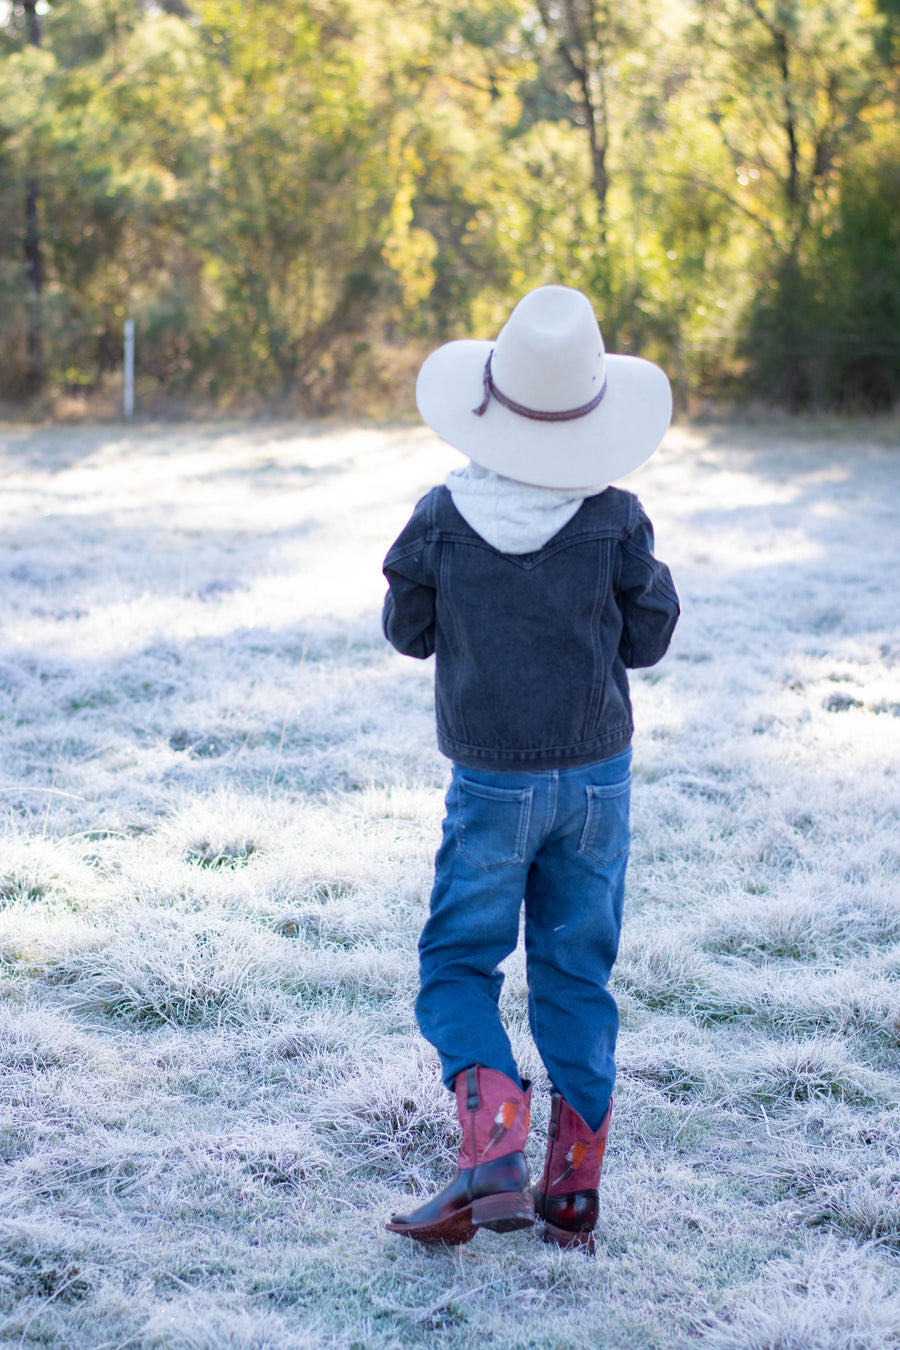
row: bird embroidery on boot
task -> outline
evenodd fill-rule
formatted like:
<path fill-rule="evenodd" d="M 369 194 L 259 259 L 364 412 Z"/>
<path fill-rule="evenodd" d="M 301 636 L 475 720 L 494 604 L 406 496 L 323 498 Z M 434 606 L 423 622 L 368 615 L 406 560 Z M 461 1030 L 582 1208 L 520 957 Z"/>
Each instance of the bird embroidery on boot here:
<path fill-rule="evenodd" d="M 505 1100 L 495 1118 L 494 1123 L 485 1151 L 501 1140 L 512 1124 L 518 1111 L 518 1103 L 513 1100 Z"/>
<path fill-rule="evenodd" d="M 571 1147 L 566 1155 L 566 1166 L 560 1175 L 552 1184 L 554 1186 L 568 1180 L 575 1172 L 582 1162 L 590 1146 L 585 1141 L 576 1141 Z"/>

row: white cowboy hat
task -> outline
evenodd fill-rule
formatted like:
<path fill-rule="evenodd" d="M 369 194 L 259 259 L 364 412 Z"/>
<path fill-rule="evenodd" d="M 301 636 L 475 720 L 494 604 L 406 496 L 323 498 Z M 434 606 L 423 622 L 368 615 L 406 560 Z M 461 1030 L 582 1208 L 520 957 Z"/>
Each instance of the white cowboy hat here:
<path fill-rule="evenodd" d="M 452 341 L 430 354 L 420 370 L 415 394 L 423 419 L 439 436 L 479 465 L 520 482 L 552 488 L 583 488 L 612 482 L 639 467 L 653 454 L 668 428 L 672 410 L 671 388 L 664 372 L 655 364 L 639 357 L 607 354 L 590 301 L 580 290 L 550 284 L 531 291 L 517 304 L 495 342 L 470 339 Z"/>

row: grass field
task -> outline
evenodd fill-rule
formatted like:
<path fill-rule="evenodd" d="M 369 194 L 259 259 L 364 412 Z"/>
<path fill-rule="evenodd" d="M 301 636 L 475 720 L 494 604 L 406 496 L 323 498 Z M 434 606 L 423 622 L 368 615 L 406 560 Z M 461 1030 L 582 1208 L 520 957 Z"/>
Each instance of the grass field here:
<path fill-rule="evenodd" d="M 456 1145 L 452 1106 L 412 1020 L 416 956 L 449 771 L 434 747 L 431 668 L 394 655 L 380 637 L 381 559 L 417 497 L 459 460 L 426 433 L 256 425 L 7 430 L 2 433 L 0 699 L 0 1343 L 91 1350 L 292 1350 L 408 1347 L 587 1350 L 887 1350 L 900 1340 L 900 454 L 878 424 L 680 429 L 633 479 L 682 594 L 683 617 L 664 663 L 635 677 L 634 839 L 622 951 L 614 981 L 622 1013 L 620 1068 L 595 1260 L 545 1247 L 530 1233 L 484 1234 L 457 1251 L 426 1250 L 382 1232 L 385 1216 L 449 1178 Z M 523 1072 L 537 1079 L 531 1165 L 538 1168 L 548 1108 L 545 1080 L 527 1033 L 522 962 L 510 960 L 502 1002 Z"/>

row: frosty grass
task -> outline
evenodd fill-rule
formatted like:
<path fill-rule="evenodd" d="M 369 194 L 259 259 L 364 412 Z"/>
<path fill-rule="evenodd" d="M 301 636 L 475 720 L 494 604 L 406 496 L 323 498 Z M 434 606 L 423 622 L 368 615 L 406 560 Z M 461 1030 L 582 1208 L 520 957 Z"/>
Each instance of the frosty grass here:
<path fill-rule="evenodd" d="M 629 485 L 642 496 L 682 596 L 684 614 L 665 662 L 635 676 L 634 841 L 616 991 L 622 1014 L 620 1068 L 595 1260 L 545 1247 L 532 1233 L 484 1234 L 457 1251 L 424 1249 L 383 1232 L 386 1215 L 448 1180 L 457 1143 L 451 1101 L 413 1024 L 416 958 L 449 768 L 434 749 L 431 668 L 393 654 L 380 637 L 381 558 L 419 495 L 460 460 L 424 432 L 253 426 L 7 430 L 2 435 L 0 723 L 0 1062 L 3 1087 L 0 1342 L 22 1346 L 261 1350 L 316 1347 L 698 1347 L 702 1350 L 883 1350 L 900 1340 L 900 454 L 878 425 L 677 430 Z M 510 960 L 502 1003 L 523 1073 L 537 1079 L 531 1169 L 539 1168 L 548 1108 L 545 1079 L 527 1032 L 520 954 Z"/>

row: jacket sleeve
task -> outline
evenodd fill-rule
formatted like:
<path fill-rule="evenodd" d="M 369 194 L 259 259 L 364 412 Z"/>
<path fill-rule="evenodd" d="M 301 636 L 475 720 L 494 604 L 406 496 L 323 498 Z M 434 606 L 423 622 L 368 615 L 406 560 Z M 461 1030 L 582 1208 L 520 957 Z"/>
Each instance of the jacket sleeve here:
<path fill-rule="evenodd" d="M 383 606 L 382 625 L 385 637 L 402 654 L 423 659 L 433 654 L 435 643 L 435 585 L 430 563 L 433 547 L 428 540 L 428 496 L 418 503 L 409 521 L 387 554 L 383 568 L 389 587 Z"/>
<path fill-rule="evenodd" d="M 621 546 L 617 594 L 623 622 L 619 651 L 625 665 L 631 668 L 652 666 L 662 658 L 668 648 L 680 611 L 679 601 L 668 567 L 653 556 L 653 528 L 643 509 L 639 505 L 637 522 L 624 537 Z"/>

